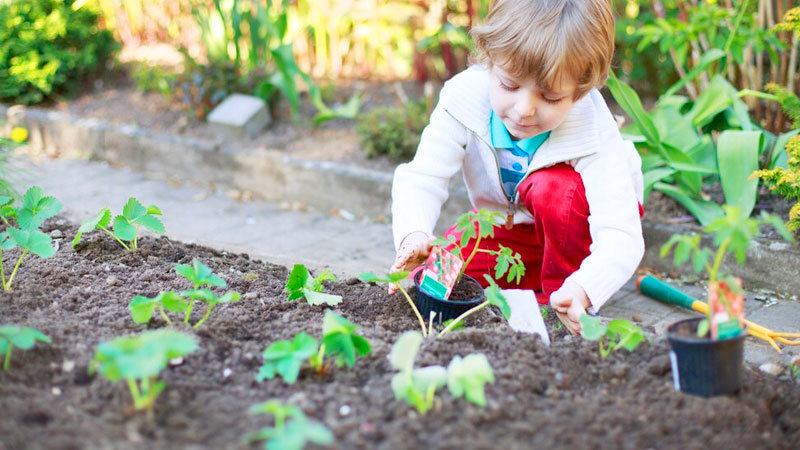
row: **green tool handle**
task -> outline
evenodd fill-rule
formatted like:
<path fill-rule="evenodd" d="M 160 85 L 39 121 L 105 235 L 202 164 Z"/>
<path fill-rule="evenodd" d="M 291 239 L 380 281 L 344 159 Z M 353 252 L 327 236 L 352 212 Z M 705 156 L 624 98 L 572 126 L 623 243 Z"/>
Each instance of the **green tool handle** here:
<path fill-rule="evenodd" d="M 693 304 L 697 300 L 693 298 L 674 287 L 650 275 L 638 277 L 637 286 L 641 293 L 647 296 L 660 301 L 674 304 L 694 311 Z"/>

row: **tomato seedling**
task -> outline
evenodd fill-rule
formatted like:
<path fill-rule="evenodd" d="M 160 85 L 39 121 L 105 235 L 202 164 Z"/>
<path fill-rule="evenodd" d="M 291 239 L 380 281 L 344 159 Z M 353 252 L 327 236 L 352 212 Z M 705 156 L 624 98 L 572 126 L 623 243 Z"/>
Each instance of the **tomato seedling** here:
<path fill-rule="evenodd" d="M 270 400 L 253 406 L 249 410 L 249 414 L 265 414 L 274 416 L 274 426 L 263 428 L 256 432 L 249 434 L 243 439 L 247 442 L 265 441 L 264 448 L 268 450 L 301 450 L 309 442 L 320 445 L 326 445 L 332 443 L 334 439 L 333 433 L 322 424 L 307 418 L 300 408 L 293 405 L 285 405 L 277 400 Z"/>
<path fill-rule="evenodd" d="M 29 350 L 38 342 L 50 343 L 51 339 L 40 331 L 29 327 L 21 327 L 14 325 L 2 325 L 0 328 L 0 354 L 4 354 L 3 370 L 7 371 L 10 366 L 12 351 L 14 347 L 24 350 Z"/>
<path fill-rule="evenodd" d="M 581 334 L 585 339 L 593 341 L 598 341 L 599 351 L 602 359 L 608 357 L 611 353 L 623 348 L 627 349 L 630 352 L 636 349 L 645 339 L 643 330 L 629 321 L 624 319 L 613 319 L 606 326 L 599 317 L 592 316 L 585 314 L 580 317 L 581 327 Z"/>
<path fill-rule="evenodd" d="M 134 336 L 118 337 L 97 345 L 95 356 L 89 367 L 89 374 L 96 372 L 113 382 L 124 380 L 128 385 L 134 404 L 134 410 L 151 410 L 158 396 L 167 385 L 164 381 L 158 379 L 159 374 L 165 369 L 171 359 L 182 357 L 197 350 L 198 345 L 194 337 L 172 330 L 146 331 Z"/>
<path fill-rule="evenodd" d="M 130 251 L 138 248 L 138 237 L 141 226 L 161 235 L 165 232 L 164 225 L 158 217 L 162 215 L 160 210 L 156 205 L 151 205 L 146 208 L 134 197 L 130 197 L 124 206 L 122 214 L 114 216 L 112 221 L 112 213 L 109 208 L 104 208 L 92 218 L 82 223 L 72 243 L 73 249 L 80 241 L 83 234 L 99 229 L 112 237 L 126 250 Z"/>
<path fill-rule="evenodd" d="M 287 280 L 285 289 L 289 294 L 288 300 L 291 301 L 305 297 L 306 301 L 312 306 L 316 306 L 324 304 L 331 306 L 339 304 L 342 300 L 341 296 L 324 293 L 323 281 L 337 281 L 337 277 L 327 270 L 323 270 L 317 278 L 312 277 L 308 269 L 303 264 L 295 264 Z"/>
<path fill-rule="evenodd" d="M 15 276 L 23 260 L 27 254 L 32 253 L 42 258 L 50 258 L 55 254 L 56 250 L 49 235 L 40 231 L 39 228 L 45 219 L 52 217 L 60 211 L 62 206 L 58 200 L 50 196 L 44 196 L 41 187 L 33 186 L 28 189 L 23 197 L 21 206 L 17 208 L 13 206 L 14 200 L 10 197 L 0 195 L 0 218 L 6 225 L 6 230 L 0 233 L 0 279 L 4 291 L 9 291 Z M 5 268 L 2 261 L 2 252 L 14 249 L 19 246 L 22 251 L 7 279 Z"/>

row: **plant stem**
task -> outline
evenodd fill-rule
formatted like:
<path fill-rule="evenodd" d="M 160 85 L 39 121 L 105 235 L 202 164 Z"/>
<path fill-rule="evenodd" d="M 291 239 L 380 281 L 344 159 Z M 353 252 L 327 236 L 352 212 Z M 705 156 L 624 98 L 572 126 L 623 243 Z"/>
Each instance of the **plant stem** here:
<path fill-rule="evenodd" d="M 467 318 L 467 317 L 484 308 L 490 304 L 488 300 L 476 306 L 465 312 L 454 320 L 444 329 L 443 328 L 442 332 L 438 335 L 441 336 L 452 330 L 458 323 Z"/>
<path fill-rule="evenodd" d="M 127 245 L 109 230 L 107 228 L 100 226 L 99 228 L 103 231 L 110 235 L 113 238 L 120 244 L 125 248 L 125 250 L 129 251 L 132 249 Z"/>
<path fill-rule="evenodd" d="M 9 340 L 8 345 L 8 349 L 7 349 L 4 361 L 3 367 L 4 371 L 8 370 L 10 366 L 10 362 L 13 348 L 13 345 Z"/>
<path fill-rule="evenodd" d="M 127 379 L 128 386 L 132 396 L 134 403 L 134 408 L 138 410 L 143 408 L 142 401 L 142 397 L 138 386 L 135 379 L 131 378 Z"/>
<path fill-rule="evenodd" d="M 745 0 L 737 17 L 734 27 L 729 36 L 724 49 L 725 53 L 729 53 L 731 45 L 737 33 L 739 27 L 742 21 L 744 15 L 749 5 L 750 0 Z"/>
<path fill-rule="evenodd" d="M 138 241 L 139 225 L 137 225 L 136 228 L 136 234 L 132 243 L 132 247 L 133 249 L 137 249 L 138 247 Z"/>
<path fill-rule="evenodd" d="M 0 276 L 2 279 L 2 287 L 4 291 L 8 291 L 8 287 L 6 286 L 4 269 L 2 255 L 2 250 L 0 250 Z"/>
<path fill-rule="evenodd" d="M 777 96 L 767 93 L 749 89 L 743 89 L 737 93 L 737 98 L 741 98 L 746 96 L 750 96 L 767 100 L 775 101 L 777 102 L 779 100 Z"/>
<path fill-rule="evenodd" d="M 160 316 L 165 320 L 168 325 L 171 325 L 172 323 L 168 316 L 166 314 L 161 304 L 158 305 Z"/>
<path fill-rule="evenodd" d="M 717 281 L 719 267 L 730 243 L 730 239 L 726 239 L 719 247 L 715 256 L 714 263 L 712 267 L 709 271 L 709 283 Z"/>
<path fill-rule="evenodd" d="M 454 285 L 458 283 L 461 279 L 466 269 L 471 261 L 479 250 L 479 244 L 481 240 L 481 236 L 479 231 L 474 245 L 473 250 L 469 256 L 464 262 L 460 271 L 457 277 Z"/>
<path fill-rule="evenodd" d="M 395 283 L 406 299 L 413 310 L 419 321 L 423 336 L 424 337 L 428 336 L 424 321 L 419 311 L 413 301 L 403 287 L 399 283 Z"/>
<path fill-rule="evenodd" d="M 206 312 L 202 319 L 195 324 L 193 328 L 196 330 L 207 320 L 214 306 L 215 305 L 208 305 Z"/>
<path fill-rule="evenodd" d="M 436 312 L 431 311 L 431 313 L 429 317 L 428 331 L 428 335 L 432 335 L 433 320 L 436 315 Z"/>
<path fill-rule="evenodd" d="M 9 290 L 12 283 L 14 277 L 23 259 L 29 251 L 25 249 L 19 258 L 12 272 L 10 277 L 9 277 L 7 285 L 3 286 L 7 292 Z"/>
<path fill-rule="evenodd" d="M 601 358 L 601 359 L 605 359 L 611 352 L 611 347 L 604 347 L 603 342 L 603 338 L 602 338 L 598 341 Z"/>

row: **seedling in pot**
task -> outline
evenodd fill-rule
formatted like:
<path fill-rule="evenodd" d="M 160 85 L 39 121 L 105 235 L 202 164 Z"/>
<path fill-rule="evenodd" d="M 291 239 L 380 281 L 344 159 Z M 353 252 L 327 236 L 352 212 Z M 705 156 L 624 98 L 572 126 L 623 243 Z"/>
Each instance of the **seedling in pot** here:
<path fill-rule="evenodd" d="M 488 274 L 484 276 L 489 284 L 485 291 L 486 296 L 486 300 L 482 303 L 465 312 L 458 317 L 451 323 L 445 327 L 439 335 L 441 336 L 452 330 L 456 327 L 469 316 L 490 305 L 498 307 L 506 319 L 510 319 L 511 311 L 510 307 L 504 296 L 503 296 L 499 287 L 493 279 Z"/>
<path fill-rule="evenodd" d="M 4 291 L 9 291 L 15 276 L 25 256 L 32 253 L 42 258 L 50 258 L 55 254 L 56 250 L 49 235 L 38 230 L 45 219 L 52 217 L 60 211 L 62 207 L 61 203 L 53 197 L 44 196 L 41 187 L 33 186 L 28 189 L 23 197 L 21 207 L 17 208 L 13 207 L 13 199 L 4 196 L 0 197 L 0 217 L 6 225 L 6 230 L 0 233 L 0 279 Z M 2 261 L 2 252 L 14 249 L 19 246 L 22 251 L 8 277 Z"/>
<path fill-rule="evenodd" d="M 711 339 L 715 340 L 739 335 L 744 326 L 743 292 L 740 278 L 722 274 L 720 268 L 727 253 L 732 251 L 739 266 L 745 264 L 747 249 L 750 243 L 758 233 L 761 226 L 770 225 L 788 241 L 793 242 L 793 237 L 779 217 L 764 213 L 758 218 L 750 218 L 742 216 L 740 208 L 724 205 L 725 215 L 715 220 L 704 228 L 705 232 L 713 234 L 713 242 L 716 250 L 701 245 L 701 235 L 675 234 L 661 247 L 661 258 L 666 257 L 674 248 L 674 264 L 678 266 L 690 261 L 695 272 L 707 271 L 708 279 L 708 289 L 709 305 L 707 317 L 698 324 L 697 335 L 703 337 L 711 331 Z"/>
<path fill-rule="evenodd" d="M 285 340 L 274 342 L 263 352 L 264 362 L 256 378 L 259 382 L 265 379 L 272 379 L 277 375 L 282 377 L 286 383 L 292 384 L 296 381 L 303 364 L 307 361 L 312 368 L 319 373 L 326 373 L 331 365 L 352 367 L 356 362 L 358 355 L 365 356 L 369 354 L 371 349 L 368 340 L 355 333 L 358 327 L 343 317 L 327 309 L 323 321 L 323 337 L 320 345 L 314 337 L 302 332 L 295 335 L 291 342 Z M 326 356 L 334 358 L 328 362 L 324 361 Z"/>
<path fill-rule="evenodd" d="M 417 317 L 422 331 L 423 336 L 427 336 L 428 332 L 423 319 L 415 303 L 408 294 L 406 290 L 401 286 L 400 282 L 407 278 L 410 272 L 402 271 L 397 272 L 391 273 L 383 277 L 379 277 L 372 272 L 363 273 L 359 275 L 359 279 L 365 282 L 391 284 L 397 287 L 406 299 Z"/>
<path fill-rule="evenodd" d="M 592 316 L 585 314 L 580 317 L 581 327 L 581 334 L 585 339 L 593 341 L 598 341 L 599 351 L 602 359 L 604 359 L 614 352 L 623 348 L 627 349 L 630 352 L 636 349 L 645 339 L 643 330 L 626 319 L 613 319 L 606 326 L 599 317 Z"/>
<path fill-rule="evenodd" d="M 50 343 L 51 339 L 40 331 L 29 327 L 21 327 L 14 325 L 2 325 L 0 328 L 0 354 L 4 354 L 3 370 L 7 371 L 10 366 L 12 351 L 14 347 L 24 350 L 29 350 L 38 342 Z"/>
<path fill-rule="evenodd" d="M 300 408 L 293 405 L 285 405 L 277 400 L 269 400 L 269 401 L 254 405 L 249 410 L 249 414 L 265 414 L 274 416 L 274 426 L 263 428 L 256 432 L 249 434 L 243 439 L 247 442 L 265 441 L 264 448 L 268 450 L 301 450 L 309 442 L 320 445 L 326 445 L 332 443 L 334 439 L 333 433 L 322 424 L 307 418 Z"/>
<path fill-rule="evenodd" d="M 437 390 L 447 384 L 450 392 L 456 397 L 465 397 L 466 400 L 481 406 L 485 405 L 484 384 L 494 382 L 493 372 L 485 356 L 481 354 L 471 354 L 463 359 L 458 355 L 453 358 L 447 369 L 438 365 L 414 369 L 414 361 L 419 350 L 423 337 L 419 332 L 409 331 L 401 335 L 390 351 L 389 357 L 390 365 L 399 371 L 392 379 L 391 383 L 396 399 L 403 399 L 423 415 L 433 407 Z"/>
<path fill-rule="evenodd" d="M 99 229 L 112 237 L 124 248 L 129 251 L 138 249 L 138 237 L 141 226 L 155 233 L 161 234 L 165 232 L 164 225 L 157 216 L 163 215 L 156 205 L 151 205 L 146 208 L 134 197 L 130 197 L 123 208 L 123 214 L 112 217 L 112 213 L 108 208 L 104 208 L 94 217 L 82 223 L 71 245 L 75 248 L 84 234 Z"/>
<path fill-rule="evenodd" d="M 317 278 L 312 277 L 306 267 L 301 264 L 295 264 L 287 280 L 285 289 L 289 294 L 288 300 L 291 301 L 305 297 L 306 301 L 312 306 L 316 306 L 324 304 L 331 306 L 339 304 L 342 300 L 342 296 L 328 294 L 324 293 L 323 281 L 337 281 L 337 278 L 327 270 L 323 270 Z"/>
<path fill-rule="evenodd" d="M 155 330 L 128 337 L 118 337 L 98 345 L 94 358 L 89 367 L 90 374 L 96 372 L 113 382 L 123 380 L 127 383 L 133 399 L 135 410 L 151 410 L 158 396 L 166 386 L 165 382 L 158 379 L 159 375 L 167 366 L 170 360 L 195 352 L 198 346 L 193 337 L 173 330 Z"/>

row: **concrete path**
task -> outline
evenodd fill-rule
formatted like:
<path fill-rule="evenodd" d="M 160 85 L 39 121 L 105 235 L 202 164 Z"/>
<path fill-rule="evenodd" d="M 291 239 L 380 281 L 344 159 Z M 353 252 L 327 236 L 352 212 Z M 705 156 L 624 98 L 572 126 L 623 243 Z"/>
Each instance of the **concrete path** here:
<path fill-rule="evenodd" d="M 26 163 L 22 186 L 38 182 L 48 194 L 58 197 L 64 205 L 63 214 L 76 221 L 85 220 L 105 206 L 119 212 L 129 196 L 136 196 L 144 205 L 155 204 L 162 209 L 168 236 L 173 239 L 234 252 L 245 252 L 256 258 L 288 266 L 300 262 L 314 268 L 329 268 L 339 276 L 354 276 L 363 271 L 383 272 L 389 266 L 394 255 L 390 225 L 347 220 L 340 215 L 333 216 L 327 212 L 300 212 L 283 210 L 277 205 L 259 201 L 239 202 L 222 193 L 215 193 L 203 188 L 151 179 L 126 170 L 113 168 L 106 163 L 64 159 L 43 161 L 38 164 Z M 692 313 L 673 306 L 664 305 L 640 295 L 632 279 L 602 310 L 602 316 L 632 319 L 655 330 L 657 336 L 663 336 L 667 326 L 676 320 L 691 317 Z M 748 296 L 747 306 L 748 318 L 762 325 L 781 331 L 800 332 L 800 301 L 782 300 L 769 306 Z M 800 348 L 789 348 L 780 355 L 763 342 L 748 337 L 745 356 L 748 361 L 758 364 L 770 362 L 784 366 L 789 359 L 800 354 Z M 688 285 L 685 290 L 693 295 L 702 296 L 702 288 Z"/>

